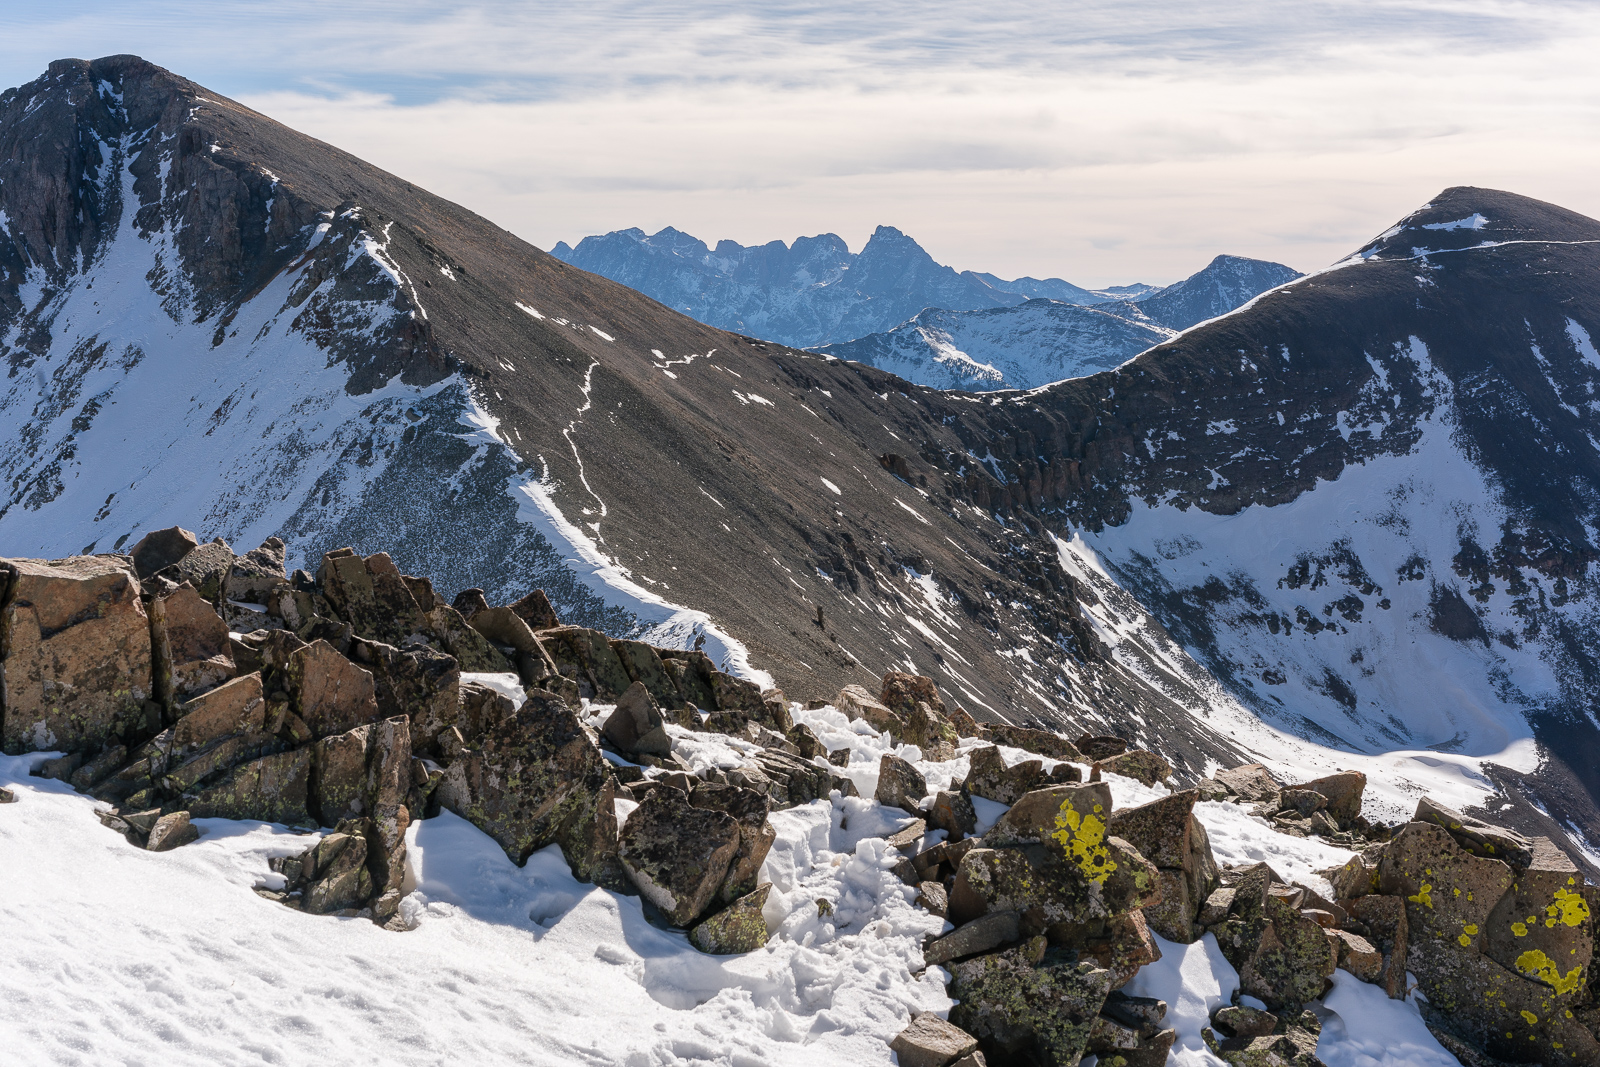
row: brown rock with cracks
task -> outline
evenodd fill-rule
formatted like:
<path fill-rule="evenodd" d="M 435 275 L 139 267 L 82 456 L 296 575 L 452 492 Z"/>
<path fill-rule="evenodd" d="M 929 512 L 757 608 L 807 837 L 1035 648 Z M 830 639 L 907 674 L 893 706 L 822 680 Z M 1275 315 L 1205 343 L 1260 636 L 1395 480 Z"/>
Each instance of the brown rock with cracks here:
<path fill-rule="evenodd" d="M 975 957 L 952 965 L 951 995 L 960 1002 L 951 1011 L 951 1022 L 979 1038 L 988 1052 L 1064 1067 L 1080 1061 L 1095 1021 L 1110 989 L 1111 975 L 1103 969 L 1080 966 L 1075 951 L 1049 947 L 1042 936 L 1000 953 Z"/>
<path fill-rule="evenodd" d="M 1235 795 L 1247 801 L 1260 802 L 1276 799 L 1282 787 L 1263 764 L 1255 763 L 1218 771 L 1212 776 Z"/>
<path fill-rule="evenodd" d="M 1122 754 L 1129 750 L 1130 744 L 1125 738 L 1111 735 L 1089 735 L 1085 734 L 1074 743 L 1086 760 L 1100 762 Z"/>
<path fill-rule="evenodd" d="M 510 610 L 525 621 L 530 628 L 535 631 L 557 628 L 560 624 L 554 609 L 543 589 L 535 589 L 509 606 Z"/>
<path fill-rule="evenodd" d="M 1384 975 L 1384 955 L 1362 936 L 1343 930 L 1332 930 L 1332 935 L 1339 940 L 1338 955 L 1338 966 L 1365 982 L 1377 985 L 1382 982 Z"/>
<path fill-rule="evenodd" d="M 927 822 L 932 828 L 945 830 L 949 840 L 959 840 L 975 831 L 977 819 L 970 797 L 961 792 L 945 790 L 937 793 L 933 804 L 927 812 Z"/>
<path fill-rule="evenodd" d="M 325 553 L 318 574 L 318 581 L 329 603 L 340 618 L 351 625 L 358 636 L 397 646 L 405 643 L 405 638 L 428 631 L 428 622 L 408 587 L 387 553 L 376 553 L 364 559 L 348 548 Z"/>
<path fill-rule="evenodd" d="M 1079 763 L 1087 762 L 1084 756 L 1071 741 L 1060 735 L 1048 731 L 1005 724 L 987 724 L 985 736 L 994 743 L 1025 750 L 1048 758 Z"/>
<path fill-rule="evenodd" d="M 1136 749 L 1096 762 L 1095 769 L 1103 773 L 1113 773 L 1136 780 L 1147 786 L 1152 786 L 1172 776 L 1172 765 L 1157 753 Z"/>
<path fill-rule="evenodd" d="M 294 710 L 316 738 L 347 731 L 378 719 L 381 714 L 376 698 L 376 685 L 372 672 L 352 662 L 325 641 L 320 639 L 290 653 L 283 680 L 294 698 Z"/>
<path fill-rule="evenodd" d="M 437 604 L 426 616 L 429 629 L 448 653 L 457 659 L 461 671 L 481 673 L 517 673 L 517 666 L 479 632 L 453 606 Z"/>
<path fill-rule="evenodd" d="M 1349 826 L 1360 816 L 1366 782 L 1366 774 L 1356 771 L 1343 771 L 1300 784 L 1298 788 L 1313 791 L 1327 798 L 1327 813 L 1341 828 Z"/>
<path fill-rule="evenodd" d="M 643 682 L 635 681 L 626 689 L 602 727 L 602 735 L 620 754 L 635 758 L 641 755 L 651 755 L 662 758 L 672 755 L 672 745 L 662 714 L 650 692 Z"/>
<path fill-rule="evenodd" d="M 963 788 L 971 795 L 1008 805 L 1013 804 L 1024 795 L 1041 785 L 1045 777 L 1042 760 L 1024 760 L 1013 766 L 1007 766 L 998 748 L 991 745 L 971 750 L 968 755 L 970 769 Z"/>
<path fill-rule="evenodd" d="M 673 680 L 668 673 L 664 662 L 655 648 L 645 642 L 626 640 L 612 640 L 611 646 L 626 674 L 633 682 L 643 684 L 660 708 L 675 710 L 684 707 L 685 702 Z"/>
<path fill-rule="evenodd" d="M 1326 979 L 1336 968 L 1337 957 L 1322 927 L 1302 915 L 1283 898 L 1270 892 L 1274 881 L 1267 864 L 1257 864 L 1240 871 L 1229 916 L 1225 922 L 1212 928 L 1224 955 L 1240 973 L 1240 990 L 1262 1000 L 1271 1010 L 1285 1008 L 1295 1010 L 1322 995 Z"/>
<path fill-rule="evenodd" d="M 991 951 L 1020 940 L 1022 936 L 1021 915 L 1015 911 L 1000 911 L 987 914 L 967 922 L 925 946 L 923 951 L 925 964 L 929 966 L 942 965 L 951 961 Z"/>
<path fill-rule="evenodd" d="M 1408 992 L 1406 969 L 1409 950 L 1409 929 L 1404 898 L 1376 895 L 1367 895 L 1359 898 L 1344 899 L 1339 902 L 1351 918 L 1363 924 L 1370 933 L 1370 938 L 1382 954 L 1382 966 L 1377 982 L 1391 999 L 1404 1000 Z"/>
<path fill-rule="evenodd" d="M 1533 844 L 1526 836 L 1463 814 L 1438 803 L 1427 796 L 1419 801 L 1413 821 L 1430 823 L 1446 830 L 1464 850 L 1481 857 L 1501 860 L 1516 868 L 1525 868 L 1533 857 Z"/>
<path fill-rule="evenodd" d="M 564 626 L 540 632 L 538 637 L 558 673 L 575 681 L 578 686 L 580 697 L 602 703 L 613 703 L 633 684 L 621 661 L 611 647 L 609 639 L 600 631 L 574 626 Z"/>
<path fill-rule="evenodd" d="M 846 714 L 850 720 L 864 720 L 876 730 L 889 733 L 893 737 L 897 738 L 903 735 L 905 728 L 904 720 L 862 686 L 853 684 L 844 687 L 835 699 L 835 707 Z"/>
<path fill-rule="evenodd" d="M 493 607 L 478 610 L 467 624 L 496 647 L 510 650 L 509 655 L 522 682 L 528 686 L 551 688 L 551 680 L 559 675 L 560 669 L 550 650 L 521 617 L 505 607 Z M 605 699 L 614 699 L 614 695 L 608 690 Z M 604 654 L 611 656 L 608 646 Z"/>
<path fill-rule="evenodd" d="M 172 850 L 197 839 L 199 835 L 198 829 L 191 824 L 189 811 L 176 811 L 159 817 L 148 833 L 146 848 L 151 851 L 159 852 Z"/>
<path fill-rule="evenodd" d="M 235 766 L 216 784 L 203 788 L 196 796 L 184 796 L 192 818 L 253 819 L 295 826 L 315 825 L 308 808 L 308 786 L 312 752 L 309 748 L 272 754 Z"/>
<path fill-rule="evenodd" d="M 193 533 L 180 527 L 175 526 L 145 534 L 129 552 L 138 578 L 147 578 L 179 562 L 199 545 L 197 538 Z"/>
<path fill-rule="evenodd" d="M 697 780 L 690 794 L 690 803 L 695 807 L 723 812 L 736 820 L 740 831 L 740 844 L 732 859 L 726 876 L 717 893 L 717 899 L 729 902 L 753 892 L 757 884 L 760 869 L 776 838 L 776 833 L 768 820 L 770 797 L 757 791 L 733 785 L 720 785 Z"/>
<path fill-rule="evenodd" d="M 144 703 L 152 694 L 152 661 L 149 626 L 137 583 L 125 557 L 81 556 L 55 561 L 0 559 L 0 691 L 4 694 L 3 749 L 12 754 L 44 749 L 97 750 L 117 740 L 134 741 L 147 724 Z"/>

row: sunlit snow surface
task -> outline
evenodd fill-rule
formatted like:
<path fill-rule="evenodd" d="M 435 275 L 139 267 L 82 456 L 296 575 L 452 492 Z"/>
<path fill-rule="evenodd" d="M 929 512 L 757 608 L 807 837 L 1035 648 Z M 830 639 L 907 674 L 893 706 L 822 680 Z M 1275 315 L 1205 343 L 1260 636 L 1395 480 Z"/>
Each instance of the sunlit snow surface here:
<path fill-rule="evenodd" d="M 403 913 L 417 922 L 410 933 L 388 932 L 363 919 L 306 916 L 256 896 L 251 887 L 274 882 L 267 859 L 300 852 L 314 839 L 270 824 L 199 819 L 202 839 L 171 853 L 143 853 L 97 823 L 93 802 L 60 783 L 27 777 L 36 755 L 0 758 L 0 783 L 15 790 L 19 802 L 0 807 L 0 929 L 9 962 L 0 972 L 0 1048 L 8 1065 L 309 1063 L 662 1065 L 680 1063 L 741 1067 L 893 1063 L 887 1043 L 916 1011 L 949 1011 L 942 969 L 922 970 L 921 942 L 947 926 L 912 904 L 915 890 L 898 882 L 881 836 L 907 823 L 907 815 L 869 800 L 839 797 L 771 815 L 778 837 L 762 874 L 775 884 L 766 913 L 775 937 L 764 950 L 737 957 L 698 954 L 681 934 L 646 923 L 638 901 L 575 881 L 557 849 L 544 849 L 519 870 L 488 837 L 450 813 L 412 825 Z M 1326 1006 L 1320 1056 L 1333 1067 L 1449 1064 L 1409 1006 L 1341 974 Z M 1128 991 L 1165 998 L 1181 1037 L 1175 1064 L 1216 1064 L 1197 1037 L 1208 1009 L 1227 1000 L 1238 980 L 1209 939 L 1195 946 L 1161 945 L 1165 958 L 1141 972 Z M 1345 851 L 1273 833 L 1238 806 L 1203 803 L 1199 808 L 1220 862 L 1270 861 L 1284 876 L 1318 883 L 1311 871 L 1349 857 Z M 848 773 L 869 798 L 882 752 L 921 756 L 831 709 L 796 712 L 830 748 L 853 747 Z M 674 750 L 698 767 L 738 761 L 743 742 L 675 730 Z M 919 764 L 933 790 L 965 777 L 967 758 Z M 1167 792 L 1111 776 L 1117 807 L 1139 803 Z"/>

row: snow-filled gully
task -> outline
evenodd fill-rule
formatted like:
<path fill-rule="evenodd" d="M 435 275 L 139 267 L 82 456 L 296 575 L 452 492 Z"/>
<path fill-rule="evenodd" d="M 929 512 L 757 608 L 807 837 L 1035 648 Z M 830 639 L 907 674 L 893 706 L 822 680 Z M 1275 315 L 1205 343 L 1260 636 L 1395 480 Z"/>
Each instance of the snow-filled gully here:
<path fill-rule="evenodd" d="M 905 813 L 872 802 L 880 756 L 891 751 L 915 762 L 934 792 L 966 777 L 968 738 L 957 758 L 939 764 L 831 708 L 794 709 L 829 750 L 853 750 L 844 769 L 864 798 L 834 798 L 771 814 L 777 838 L 760 876 L 774 885 L 765 913 L 773 937 L 761 951 L 728 957 L 703 956 L 678 932 L 646 923 L 639 900 L 575 881 L 555 846 L 536 853 L 519 869 L 490 838 L 449 812 L 413 825 L 408 834 L 407 933 L 387 932 L 366 919 L 313 916 L 259 898 L 252 887 L 275 885 L 267 860 L 301 852 L 309 838 L 273 824 L 200 819 L 201 840 L 170 853 L 145 853 L 97 823 L 91 801 L 57 782 L 27 776 L 48 754 L 0 758 L 0 781 L 19 801 L 0 808 L 0 853 L 9 858 L 0 885 L 0 928 L 6 929 L 8 966 L 0 969 L 0 1047 L 15 1067 L 51 1064 L 381 1063 L 432 1065 L 471 1063 L 751 1067 L 894 1063 L 887 1043 L 916 1012 L 949 1010 L 945 972 L 922 966 L 922 940 L 951 927 L 913 904 L 915 892 L 891 871 L 897 857 L 882 838 L 908 822 Z M 1414 1001 L 1398 1002 L 1340 972 L 1317 1012 L 1324 1024 L 1317 1054 L 1331 1067 L 1449 1067 L 1453 1062 L 1423 1026 Z M 1136 975 L 1126 992 L 1164 999 L 1179 1037 L 1170 1064 L 1218 1065 L 1199 1037 L 1211 1010 L 1231 999 L 1238 977 L 1209 937 L 1189 947 L 1160 941 L 1162 958 Z M 1314 871 L 1344 862 L 1348 851 L 1267 831 L 1265 821 L 1232 804 L 1207 802 L 1196 806 L 1219 863 L 1270 862 L 1283 876 L 1326 889 Z M 675 754 L 698 770 L 739 765 L 751 746 L 734 738 L 673 728 Z M 1108 775 L 1117 808 L 1144 803 L 1168 791 Z M 1004 809 L 985 803 L 986 824 Z M 1001 748 L 1012 763 L 1030 754 Z"/>

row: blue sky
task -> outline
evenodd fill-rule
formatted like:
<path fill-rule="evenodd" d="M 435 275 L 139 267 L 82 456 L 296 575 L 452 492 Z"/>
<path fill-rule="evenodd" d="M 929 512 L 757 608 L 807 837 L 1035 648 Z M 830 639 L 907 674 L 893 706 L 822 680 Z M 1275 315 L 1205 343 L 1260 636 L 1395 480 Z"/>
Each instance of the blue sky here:
<path fill-rule="evenodd" d="M 1276 259 L 1305 270 L 1337 259 L 1448 184 L 1496 185 L 1600 216 L 1600 80 L 1592 76 L 1600 37 L 1600 4 L 1487 0 L 1169 3 L 1165 0 L 957 4 L 789 2 L 450 4 L 152 0 L 46 5 L 0 0 L 0 84 L 31 81 L 52 58 L 134 52 L 475 209 L 542 247 L 625 226 L 675 226 L 708 240 L 756 242 L 834 231 L 856 248 L 879 222 L 899 226 L 957 268 L 1064 277 L 1082 284 L 1175 280 L 1222 252 Z"/>

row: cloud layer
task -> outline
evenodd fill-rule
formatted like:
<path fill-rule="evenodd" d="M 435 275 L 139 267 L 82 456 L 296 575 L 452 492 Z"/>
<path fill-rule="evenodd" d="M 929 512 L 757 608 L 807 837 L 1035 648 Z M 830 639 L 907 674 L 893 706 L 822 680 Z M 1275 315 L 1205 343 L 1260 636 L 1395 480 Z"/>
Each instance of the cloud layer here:
<path fill-rule="evenodd" d="M 1306 270 L 1340 257 L 1448 184 L 1495 185 L 1600 215 L 1600 192 L 1589 177 L 1600 157 L 1600 83 L 1589 74 L 1600 38 L 1600 10 L 1594 4 L 1476 0 L 1182 4 L 1158 0 L 934 5 L 895 0 L 863 5 L 603 2 L 578 5 L 315 4 L 286 0 L 269 5 L 164 0 L 133 5 L 90 2 L 61 17 L 40 8 L 15 18 L 0 49 L 0 80 L 12 85 L 34 78 L 51 58 L 133 51 L 469 206 L 541 246 L 627 226 L 676 226 L 712 242 L 726 236 L 747 244 L 833 230 L 857 247 L 879 222 L 904 228 L 945 263 L 1006 275 L 1060 275 L 1081 284 L 1175 280 L 1222 252 L 1271 258 Z"/>

